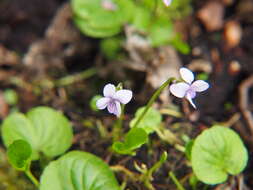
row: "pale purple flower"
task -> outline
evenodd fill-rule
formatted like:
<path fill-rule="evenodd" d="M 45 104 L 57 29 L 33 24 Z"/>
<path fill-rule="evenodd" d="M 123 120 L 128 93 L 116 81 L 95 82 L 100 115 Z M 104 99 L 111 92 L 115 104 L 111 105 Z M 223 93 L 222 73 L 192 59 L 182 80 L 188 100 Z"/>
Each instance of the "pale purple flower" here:
<path fill-rule="evenodd" d="M 209 84 L 206 82 L 202 80 L 198 80 L 194 81 L 194 76 L 192 72 L 188 69 L 183 67 L 183 68 L 180 69 L 180 74 L 182 78 L 185 82 L 181 82 L 173 84 L 170 87 L 170 92 L 175 96 L 179 98 L 183 98 L 184 97 L 190 102 L 192 106 L 196 109 L 196 107 L 192 100 L 196 95 L 196 92 L 201 92 L 206 90 L 209 88 Z"/>
<path fill-rule="evenodd" d="M 105 10 L 112 11 L 118 10 L 117 9 L 117 5 L 110 0 L 102 0 L 102 6 Z"/>
<path fill-rule="evenodd" d="M 112 84 L 108 84 L 104 87 L 103 92 L 104 97 L 99 99 L 96 103 L 97 108 L 100 109 L 104 109 L 107 107 L 108 112 L 114 114 L 118 117 L 120 116 L 121 112 L 121 108 L 120 103 L 125 104 L 127 104 L 132 98 L 132 92 L 133 91 L 124 89 L 120 90 L 116 90 L 116 87 Z"/>
<path fill-rule="evenodd" d="M 171 4 L 172 0 L 163 0 L 164 4 L 167 6 L 169 6 Z"/>

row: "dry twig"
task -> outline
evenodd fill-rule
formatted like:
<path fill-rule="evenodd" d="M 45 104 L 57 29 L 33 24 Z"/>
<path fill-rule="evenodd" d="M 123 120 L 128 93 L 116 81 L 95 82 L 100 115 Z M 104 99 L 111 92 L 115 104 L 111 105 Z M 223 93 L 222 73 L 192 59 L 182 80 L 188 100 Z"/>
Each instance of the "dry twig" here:
<path fill-rule="evenodd" d="M 253 135 L 253 117 L 248 107 L 249 103 L 249 96 L 248 98 L 249 93 L 248 93 L 250 88 L 253 86 L 253 75 L 247 79 L 242 82 L 239 87 L 239 107 L 242 113 L 243 117 L 244 117 L 252 135 Z"/>

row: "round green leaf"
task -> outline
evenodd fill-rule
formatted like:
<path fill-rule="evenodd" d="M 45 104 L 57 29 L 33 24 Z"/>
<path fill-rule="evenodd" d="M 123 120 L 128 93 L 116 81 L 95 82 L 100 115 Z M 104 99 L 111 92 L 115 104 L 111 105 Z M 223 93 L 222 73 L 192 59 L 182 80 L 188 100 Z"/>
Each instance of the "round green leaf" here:
<path fill-rule="evenodd" d="M 141 128 L 143 129 L 149 134 L 155 131 L 155 130 L 161 122 L 162 121 L 162 117 L 160 113 L 155 109 L 151 107 L 146 114 L 139 123 L 137 127 L 137 128 Z M 138 119 L 142 113 L 144 111 L 145 107 L 140 107 L 135 114 L 135 118 L 130 122 L 130 127 L 133 127 Z"/>
<path fill-rule="evenodd" d="M 143 129 L 139 128 L 132 128 L 127 134 L 124 142 L 115 142 L 113 145 L 113 150 L 120 154 L 126 154 L 133 155 L 135 154 L 135 150 L 140 147 L 148 141 L 148 134 Z"/>
<path fill-rule="evenodd" d="M 73 135 L 72 128 L 69 121 L 65 116 L 58 112 L 50 108 L 46 107 L 37 107 L 28 112 L 26 117 L 23 113 L 16 113 L 12 114 L 5 119 L 2 126 L 2 136 L 5 146 L 8 147 L 14 140 L 22 139 L 26 141 L 31 145 L 33 153 L 32 155 L 32 159 L 35 160 L 39 158 L 40 151 L 49 157 L 53 157 L 61 154 L 65 152 L 71 145 Z"/>
<path fill-rule="evenodd" d="M 132 13 L 134 5 L 132 1 L 128 0 L 110 0 L 115 4 L 116 8 L 115 10 L 107 10 L 102 6 L 103 0 L 72 0 L 71 3 L 74 14 L 75 15 L 74 20 L 77 25 L 81 31 L 90 36 L 95 37 L 108 37 L 116 34 L 120 32 L 122 27 L 127 21 L 131 19 L 133 15 Z"/>
<path fill-rule="evenodd" d="M 112 171 L 110 170 L 109 166 L 105 163 L 99 158 L 89 153 L 77 151 L 72 151 L 63 156 L 59 159 L 50 163 L 45 169 L 41 177 L 40 182 L 40 190 L 120 190 L 119 186 Z"/>
<path fill-rule="evenodd" d="M 197 137 L 192 148 L 191 157 L 192 164 L 193 170 L 196 176 L 203 182 L 209 184 L 217 184 L 226 181 L 228 174 L 235 175 L 241 172 L 245 167 L 247 163 L 248 157 L 247 150 L 244 145 L 238 134 L 231 129 L 219 126 L 215 126 L 206 130 L 201 134 Z"/>
<path fill-rule="evenodd" d="M 9 162 L 17 169 L 25 171 L 30 161 L 30 158 L 32 154 L 32 150 L 30 144 L 23 140 L 15 140 L 8 148 L 7 153 Z"/>

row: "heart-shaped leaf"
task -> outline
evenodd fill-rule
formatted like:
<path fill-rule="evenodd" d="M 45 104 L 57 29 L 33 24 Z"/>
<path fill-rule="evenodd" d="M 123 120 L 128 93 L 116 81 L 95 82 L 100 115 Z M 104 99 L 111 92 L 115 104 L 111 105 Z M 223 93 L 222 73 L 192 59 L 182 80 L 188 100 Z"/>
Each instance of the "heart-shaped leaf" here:
<path fill-rule="evenodd" d="M 115 142 L 112 147 L 113 147 L 113 150 L 120 154 L 126 154 L 133 155 L 135 154 L 135 150 L 140 147 L 148 141 L 148 134 L 143 129 L 139 128 L 132 128 L 127 134 L 124 142 Z"/>
<path fill-rule="evenodd" d="M 162 120 L 162 117 L 160 113 L 155 109 L 151 107 L 150 107 L 146 114 L 145 115 L 142 119 L 137 126 L 137 128 L 141 128 L 143 129 L 149 134 L 155 131 L 156 128 L 158 127 Z M 130 122 L 130 127 L 134 127 L 135 124 L 138 119 L 143 112 L 145 108 L 146 107 L 142 107 L 138 109 L 135 114 L 135 118 Z"/>
<path fill-rule="evenodd" d="M 30 158 L 32 154 L 32 149 L 29 143 L 23 140 L 16 140 L 8 147 L 7 152 L 9 162 L 11 163 L 13 167 L 19 170 L 25 171 L 27 169 L 30 162 Z"/>
<path fill-rule="evenodd" d="M 134 5 L 132 1 L 127 0 L 72 0 L 71 3 L 72 9 L 75 16 L 74 19 L 75 22 L 81 31 L 90 36 L 95 37 L 109 37 L 114 35 L 120 32 L 122 27 L 127 21 L 131 19 L 133 15 L 132 13 Z M 109 4 L 114 8 L 111 10 L 109 10 L 104 7 L 104 4 Z"/>
<path fill-rule="evenodd" d="M 228 174 L 235 175 L 240 173 L 245 167 L 247 163 L 248 157 L 247 150 L 244 145 L 238 134 L 231 129 L 224 127 L 219 126 L 215 126 L 206 130 L 198 136 L 194 142 L 191 153 L 191 158 L 193 170 L 196 176 L 203 182 L 209 184 L 217 184 L 226 181 Z"/>
<path fill-rule="evenodd" d="M 63 156 L 59 159 L 50 163 L 45 169 L 41 177 L 40 182 L 40 190 L 119 190 L 120 188 L 117 182 L 113 173 L 110 169 L 108 165 L 99 158 L 89 153 L 77 151 L 72 151 Z"/>
<path fill-rule="evenodd" d="M 35 160 L 39 158 L 39 152 L 43 153 L 49 157 L 53 157 L 61 154 L 65 152 L 71 145 L 73 135 L 72 128 L 69 121 L 65 116 L 58 112 L 50 108 L 46 107 L 38 107 L 32 109 L 25 115 L 21 113 L 16 113 L 12 114 L 5 119 L 2 126 L 2 136 L 5 146 L 7 147 L 16 140 L 21 139 L 27 141 L 31 145 L 33 153 L 32 154 L 32 159 Z"/>

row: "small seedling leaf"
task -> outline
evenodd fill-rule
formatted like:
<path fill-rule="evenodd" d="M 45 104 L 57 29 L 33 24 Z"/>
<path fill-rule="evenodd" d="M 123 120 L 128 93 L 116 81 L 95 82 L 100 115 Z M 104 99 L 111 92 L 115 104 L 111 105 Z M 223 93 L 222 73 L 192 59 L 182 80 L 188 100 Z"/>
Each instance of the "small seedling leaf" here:
<path fill-rule="evenodd" d="M 94 95 L 90 101 L 90 108 L 94 111 L 98 111 L 98 109 L 96 105 L 97 100 L 98 100 L 103 97 L 100 95 L 95 95 L 95 97 Z"/>
<path fill-rule="evenodd" d="M 8 147 L 7 152 L 8 159 L 10 163 L 11 163 L 13 167 L 19 170 L 25 171 L 30 162 L 30 160 L 32 153 L 32 149 L 29 143 L 23 140 L 16 140 Z"/>

